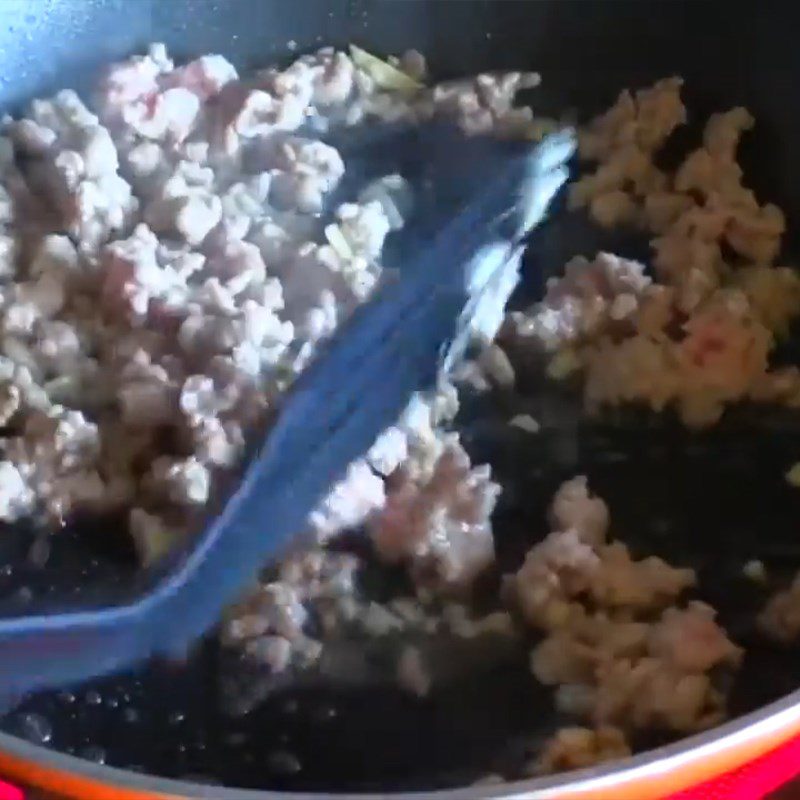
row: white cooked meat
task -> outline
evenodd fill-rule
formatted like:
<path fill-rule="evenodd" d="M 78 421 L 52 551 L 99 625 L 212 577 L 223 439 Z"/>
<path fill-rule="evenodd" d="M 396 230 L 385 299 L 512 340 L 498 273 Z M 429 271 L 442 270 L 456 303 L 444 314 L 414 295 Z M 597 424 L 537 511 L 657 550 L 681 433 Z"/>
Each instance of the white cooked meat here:
<path fill-rule="evenodd" d="M 491 76 L 413 94 L 382 84 L 344 54 L 328 49 L 301 58 L 283 70 L 268 68 L 244 80 L 222 55 L 208 55 L 177 67 L 161 44 L 109 68 L 100 82 L 92 111 L 70 90 L 31 104 L 27 117 L 5 121 L 0 142 L 0 349 L 9 362 L 3 374 L 2 415 L 15 432 L 4 448 L 2 468 L 10 477 L 0 517 L 9 520 L 44 511 L 55 523 L 106 498 L 130 509 L 133 534 L 151 555 L 160 532 L 173 540 L 191 525 L 191 507 L 202 506 L 213 487 L 215 472 L 237 463 L 247 428 L 259 419 L 353 308 L 368 299 L 381 277 L 380 256 L 387 233 L 403 223 L 393 207 L 391 220 L 379 199 L 346 202 L 333 212 L 333 228 L 323 232 L 317 216 L 347 169 L 339 153 L 314 133 L 372 116 L 452 114 L 469 128 L 479 115 L 500 126 L 510 124 L 515 92 L 537 80 L 519 73 Z M 358 522 L 383 502 L 382 481 L 357 465 L 310 521 L 321 537 Z M 405 456 L 405 435 L 388 433 L 369 456 L 374 469 L 387 475 Z M 63 457 L 65 426 L 90 429 L 94 444 Z M 110 455 L 111 442 L 135 440 L 138 445 Z M 24 156 L 24 172 L 14 166 L 14 155 Z"/>
<path fill-rule="evenodd" d="M 476 577 L 494 561 L 494 543 L 490 519 L 500 488 L 491 480 L 489 466 L 473 468 L 467 454 L 454 435 L 443 442 L 442 449 L 427 480 L 412 477 L 402 467 L 390 478 L 386 506 L 370 520 L 369 531 L 378 559 L 390 563 L 406 564 L 418 586 L 439 591 L 456 591 L 468 589 Z"/>
<path fill-rule="evenodd" d="M 638 311 L 641 298 L 652 281 L 645 273 L 643 264 L 601 252 L 592 262 L 579 255 L 566 265 L 563 277 L 548 279 L 546 295 L 534 314 L 511 314 L 518 336 L 533 337 L 548 350 L 555 351 L 560 347 L 621 328 Z"/>

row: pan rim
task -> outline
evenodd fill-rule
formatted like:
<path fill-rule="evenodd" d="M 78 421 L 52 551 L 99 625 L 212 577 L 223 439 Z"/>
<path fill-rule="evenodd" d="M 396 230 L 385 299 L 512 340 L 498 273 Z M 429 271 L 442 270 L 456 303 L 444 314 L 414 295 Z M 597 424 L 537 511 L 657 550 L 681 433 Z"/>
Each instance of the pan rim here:
<path fill-rule="evenodd" d="M 605 792 L 613 787 L 617 800 L 622 800 L 621 789 L 636 787 L 631 797 L 641 800 L 663 796 L 663 788 L 656 794 L 642 794 L 642 787 L 655 775 L 669 781 L 668 792 L 678 791 L 716 777 L 757 758 L 800 732 L 800 693 L 799 689 L 774 702 L 716 727 L 663 746 L 604 764 L 549 776 L 480 787 L 480 797 L 529 800 L 566 800 L 573 797 L 608 797 Z M 142 774 L 122 768 L 98 764 L 33 743 L 0 731 L 0 767 L 11 780 L 27 780 L 36 788 L 64 791 L 58 776 L 86 781 L 94 787 L 92 798 L 179 798 L 196 799 L 213 797 L 217 800 L 277 800 L 284 797 L 293 800 L 421 800 L 473 800 L 476 796 L 476 785 L 450 789 L 391 793 L 332 793 L 294 792 L 233 788 Z"/>

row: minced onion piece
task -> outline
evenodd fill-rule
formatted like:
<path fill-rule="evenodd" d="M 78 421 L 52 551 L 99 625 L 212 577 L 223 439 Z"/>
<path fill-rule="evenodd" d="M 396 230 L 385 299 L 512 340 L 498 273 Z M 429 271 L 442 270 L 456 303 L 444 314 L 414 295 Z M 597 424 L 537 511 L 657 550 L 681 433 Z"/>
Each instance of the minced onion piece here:
<path fill-rule="evenodd" d="M 404 224 L 411 211 L 413 201 L 411 188 L 406 180 L 399 175 L 395 174 L 385 176 L 370 183 L 360 192 L 358 198 L 360 203 L 375 201 L 380 203 L 389 222 L 391 230 L 399 230 Z"/>
<path fill-rule="evenodd" d="M 334 224 L 328 224 L 324 230 L 325 236 L 329 244 L 341 258 L 348 260 L 354 257 L 352 249 L 347 239 L 338 225 Z"/>

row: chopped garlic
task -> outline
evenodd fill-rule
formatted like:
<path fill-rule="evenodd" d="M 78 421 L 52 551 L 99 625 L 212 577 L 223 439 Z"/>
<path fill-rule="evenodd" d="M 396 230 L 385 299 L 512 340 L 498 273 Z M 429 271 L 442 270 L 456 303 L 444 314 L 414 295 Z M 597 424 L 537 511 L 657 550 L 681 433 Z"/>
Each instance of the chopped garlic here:
<path fill-rule="evenodd" d="M 354 64 L 370 76 L 375 82 L 378 87 L 385 90 L 412 93 L 424 88 L 423 84 L 409 76 L 408 74 L 355 45 L 350 45 L 349 49 L 351 58 Z"/>
<path fill-rule="evenodd" d="M 513 387 L 516 380 L 516 374 L 513 365 L 504 350 L 498 344 L 491 344 L 482 351 L 477 362 L 492 382 L 501 387 L 508 388 Z"/>
<path fill-rule="evenodd" d="M 764 584 L 767 579 L 767 573 L 764 563 L 760 560 L 754 559 L 744 563 L 742 570 L 742 574 L 748 579 L 755 583 Z"/>
<path fill-rule="evenodd" d="M 547 367 L 547 375 L 554 380 L 561 380 L 565 379 L 580 369 L 580 360 L 576 353 L 573 349 L 569 348 L 560 351 L 552 358 Z"/>
<path fill-rule="evenodd" d="M 541 428 L 540 424 L 531 416 L 527 414 L 518 414 L 509 420 L 509 425 L 520 429 L 528 433 L 534 434 L 539 432 Z"/>

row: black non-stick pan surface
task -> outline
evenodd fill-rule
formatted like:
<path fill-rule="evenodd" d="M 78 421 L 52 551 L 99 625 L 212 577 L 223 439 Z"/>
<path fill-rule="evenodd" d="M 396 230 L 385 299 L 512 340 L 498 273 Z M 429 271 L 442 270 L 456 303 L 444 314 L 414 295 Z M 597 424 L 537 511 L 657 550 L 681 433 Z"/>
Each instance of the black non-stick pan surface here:
<path fill-rule="evenodd" d="M 797 220 L 800 206 L 800 104 L 793 95 L 800 72 L 789 3 L 656 2 L 408 0 L 345 2 L 341 0 L 168 0 L 0 0 L 0 103 L 13 110 L 30 97 L 66 86 L 87 90 L 98 66 L 159 39 L 181 56 L 220 51 L 242 68 L 290 59 L 289 41 L 301 51 L 325 44 L 360 43 L 379 53 L 416 47 L 428 55 L 435 76 L 446 77 L 493 68 L 541 69 L 545 84 L 531 99 L 544 113 L 574 109 L 588 115 L 611 103 L 619 90 L 676 73 L 686 77 L 686 101 L 697 124 L 711 111 L 745 103 L 759 119 L 742 157 L 751 185 Z M 29 698 L 0 721 L 3 730 L 94 760 L 160 775 L 195 778 L 239 786 L 320 791 L 427 789 L 468 783 L 492 771 L 517 776 L 530 751 L 559 724 L 548 693 L 535 684 L 527 668 L 528 641 L 485 652 L 458 653 L 465 668 L 452 671 L 424 701 L 402 693 L 380 663 L 366 660 L 361 680 L 348 680 L 345 669 L 279 686 L 243 718 L 226 714 L 232 693 L 247 696 L 248 678 L 208 641 L 183 665 L 152 665 L 133 674 Z M 672 420 L 632 412 L 588 422 L 569 391 L 542 387 L 519 357 L 519 393 L 466 398 L 458 425 L 475 460 L 490 462 L 505 490 L 494 522 L 501 571 L 515 568 L 530 545 L 546 533 L 545 510 L 559 481 L 581 472 L 611 507 L 614 533 L 641 555 L 654 554 L 700 570 L 701 596 L 720 610 L 721 620 L 748 653 L 731 695 L 734 716 L 797 688 L 800 652 L 771 647 L 754 635 L 752 617 L 768 594 L 740 577 L 743 563 L 760 557 L 778 582 L 800 567 L 800 495 L 781 476 L 800 456 L 800 419 L 784 412 L 742 409 L 728 415 L 720 427 L 702 435 L 688 434 Z M 79 523 L 51 539 L 46 565 L 29 529 L 4 530 L 0 535 L 0 599 L 22 611 L 32 598 L 73 595 L 99 583 L 126 586 L 133 572 L 133 553 L 115 535 L 117 523 Z M 603 247 L 632 256 L 646 256 L 645 242 L 598 235 L 581 217 L 556 212 L 536 233 L 527 259 L 525 281 L 515 302 L 531 301 L 567 258 Z M 520 411 L 544 423 L 535 437 L 506 425 Z M 387 591 L 388 576 L 371 574 L 363 579 L 377 593 Z M 779 357 L 794 364 L 800 356 L 796 338 Z M 355 640 L 345 656 L 358 659 L 370 649 Z"/>

